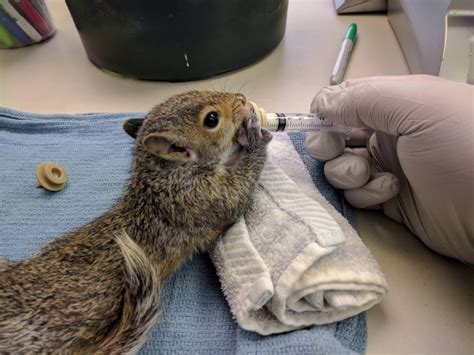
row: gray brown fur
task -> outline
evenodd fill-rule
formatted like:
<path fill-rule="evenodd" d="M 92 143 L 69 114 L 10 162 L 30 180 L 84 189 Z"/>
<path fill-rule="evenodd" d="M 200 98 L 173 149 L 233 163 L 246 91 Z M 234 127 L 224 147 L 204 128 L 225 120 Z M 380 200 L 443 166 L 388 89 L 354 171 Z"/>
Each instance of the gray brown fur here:
<path fill-rule="evenodd" d="M 255 116 L 241 95 L 212 92 L 191 92 L 172 97 L 152 110 L 136 134 L 132 174 L 124 195 L 109 212 L 84 227 L 60 236 L 46 245 L 35 255 L 27 260 L 10 262 L 0 260 L 0 352 L 71 352 L 134 353 L 140 348 L 159 314 L 159 290 L 165 279 L 187 258 L 197 252 L 206 250 L 243 212 L 266 160 L 266 145 L 271 138 L 270 132 L 260 129 Z M 148 149 L 149 135 L 157 132 L 165 132 L 188 158 L 168 160 Z M 218 110 L 223 121 L 217 132 L 210 132 L 202 126 L 201 117 L 209 109 Z"/>

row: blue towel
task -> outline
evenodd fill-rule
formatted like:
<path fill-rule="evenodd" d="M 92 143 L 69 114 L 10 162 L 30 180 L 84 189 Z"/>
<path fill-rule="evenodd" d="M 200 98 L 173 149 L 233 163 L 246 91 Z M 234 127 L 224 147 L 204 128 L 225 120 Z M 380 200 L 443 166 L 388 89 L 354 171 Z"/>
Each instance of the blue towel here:
<path fill-rule="evenodd" d="M 122 131 L 122 122 L 129 117 L 137 117 L 137 113 L 65 115 L 41 115 L 25 113 L 0 108 L 0 256 L 12 259 L 22 259 L 30 256 L 49 240 L 62 233 L 85 224 L 107 211 L 121 195 L 130 171 L 132 139 Z M 164 312 L 141 351 L 142 354 L 255 354 L 266 353 L 305 354 L 364 353 L 366 344 L 366 319 L 364 314 L 325 326 L 317 326 L 280 335 L 264 337 L 240 329 L 232 317 L 227 304 L 222 294 L 217 276 L 208 255 L 198 255 L 181 267 L 176 274 L 167 281 L 162 298 Z M 350 211 L 338 192 L 327 183 L 322 172 L 322 165 L 309 157 L 303 149 L 304 133 L 290 135 L 296 149 L 307 166 L 316 185 L 330 202 L 352 222 Z M 64 190 L 54 193 L 36 188 L 35 166 L 42 161 L 54 161 L 64 166 L 69 174 L 69 182 Z"/>

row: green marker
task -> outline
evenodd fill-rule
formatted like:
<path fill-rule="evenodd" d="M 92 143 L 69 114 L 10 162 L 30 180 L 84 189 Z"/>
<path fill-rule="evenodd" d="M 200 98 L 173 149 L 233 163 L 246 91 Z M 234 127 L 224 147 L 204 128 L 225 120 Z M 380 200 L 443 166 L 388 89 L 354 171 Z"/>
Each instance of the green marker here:
<path fill-rule="evenodd" d="M 357 33 L 357 25 L 353 22 L 348 28 L 346 32 L 345 37 L 343 42 L 332 74 L 330 78 L 330 85 L 336 85 L 341 83 L 352 51 L 356 37 Z"/>
<path fill-rule="evenodd" d="M 13 44 L 13 40 L 12 38 L 5 28 L 0 24 L 0 42 L 1 42 L 7 47 L 11 47 Z"/>

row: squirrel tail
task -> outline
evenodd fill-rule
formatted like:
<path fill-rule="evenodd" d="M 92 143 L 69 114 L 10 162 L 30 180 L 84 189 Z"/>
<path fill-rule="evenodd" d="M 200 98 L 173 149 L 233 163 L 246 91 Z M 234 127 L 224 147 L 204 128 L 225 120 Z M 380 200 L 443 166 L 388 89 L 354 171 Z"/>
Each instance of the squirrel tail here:
<path fill-rule="evenodd" d="M 107 354 L 135 354 L 140 348 L 146 340 L 149 332 L 153 326 L 157 321 L 160 314 L 160 306 L 159 302 L 160 294 L 160 282 L 158 273 L 158 269 L 145 254 L 139 245 L 131 239 L 125 231 L 116 237 L 116 240 L 121 249 L 125 261 L 127 286 L 124 298 L 124 304 L 121 317 L 116 327 L 111 333 L 97 348 L 97 352 Z"/>

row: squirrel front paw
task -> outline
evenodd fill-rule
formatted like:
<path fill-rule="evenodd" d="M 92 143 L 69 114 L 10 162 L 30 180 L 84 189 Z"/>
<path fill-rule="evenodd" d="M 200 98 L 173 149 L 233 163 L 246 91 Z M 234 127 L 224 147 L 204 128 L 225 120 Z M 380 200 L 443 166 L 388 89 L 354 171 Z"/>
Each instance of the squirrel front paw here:
<path fill-rule="evenodd" d="M 261 128 L 259 121 L 256 115 L 251 115 L 249 119 L 245 121 L 239 129 L 237 136 L 237 142 L 243 147 L 249 150 L 253 150 L 262 147 L 266 146 L 271 140 L 272 136 L 271 132 L 266 129 Z"/>

